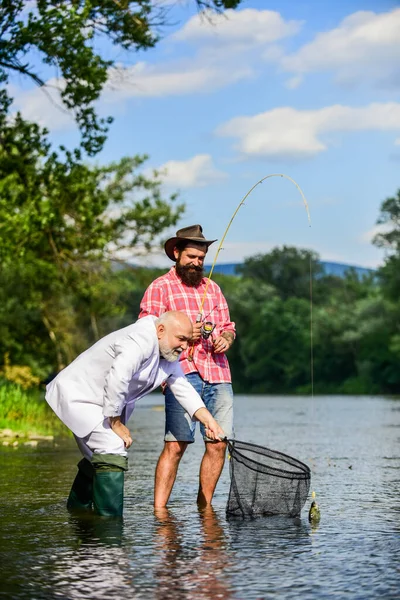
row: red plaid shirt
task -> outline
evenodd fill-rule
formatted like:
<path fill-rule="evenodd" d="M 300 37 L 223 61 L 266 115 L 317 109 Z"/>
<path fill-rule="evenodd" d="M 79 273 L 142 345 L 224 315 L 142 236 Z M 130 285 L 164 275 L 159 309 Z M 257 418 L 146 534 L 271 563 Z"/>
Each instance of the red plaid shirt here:
<path fill-rule="evenodd" d="M 215 328 L 211 336 L 206 340 L 201 338 L 193 344 L 193 361 L 188 360 L 190 348 L 181 354 L 180 363 L 185 374 L 198 372 L 203 380 L 212 383 L 232 382 L 228 361 L 224 353 L 214 353 L 212 339 L 218 336 L 223 332 L 230 331 L 235 335 L 235 324 L 231 322 L 227 303 L 218 285 L 211 280 L 208 286 L 207 293 L 204 301 L 202 318 L 215 324 Z M 156 279 L 147 289 L 141 301 L 139 319 L 148 315 L 159 316 L 167 311 L 174 310 L 185 312 L 195 323 L 201 304 L 206 284 L 208 278 L 203 278 L 200 285 L 196 287 L 186 286 L 178 276 L 173 266 L 168 273 Z"/>

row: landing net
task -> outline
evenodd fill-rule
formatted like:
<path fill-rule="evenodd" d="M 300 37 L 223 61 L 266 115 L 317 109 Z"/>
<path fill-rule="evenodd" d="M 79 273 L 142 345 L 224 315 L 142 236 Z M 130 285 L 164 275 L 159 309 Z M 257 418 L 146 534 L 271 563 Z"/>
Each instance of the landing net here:
<path fill-rule="evenodd" d="M 257 445 L 236 440 L 228 440 L 231 485 L 226 510 L 228 516 L 249 517 L 281 515 L 293 517 L 299 516 L 308 496 L 310 485 L 310 470 L 307 465 L 296 459 L 280 452 Z"/>

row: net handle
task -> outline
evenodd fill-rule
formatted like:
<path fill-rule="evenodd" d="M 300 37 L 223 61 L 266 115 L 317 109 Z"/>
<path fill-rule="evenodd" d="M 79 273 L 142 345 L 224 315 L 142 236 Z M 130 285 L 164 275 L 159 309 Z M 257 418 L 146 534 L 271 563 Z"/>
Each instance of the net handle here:
<path fill-rule="evenodd" d="M 224 438 L 221 438 L 221 441 L 226 443 L 229 450 L 230 452 L 232 448 L 233 450 L 234 448 L 233 444 L 234 440 L 233 439 L 229 439 L 226 435 Z"/>

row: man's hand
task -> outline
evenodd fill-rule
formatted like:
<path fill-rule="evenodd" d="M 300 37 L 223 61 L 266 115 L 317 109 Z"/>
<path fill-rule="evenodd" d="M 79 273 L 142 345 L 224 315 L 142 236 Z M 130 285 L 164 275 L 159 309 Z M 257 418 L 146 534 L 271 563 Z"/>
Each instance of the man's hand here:
<path fill-rule="evenodd" d="M 109 417 L 109 421 L 111 428 L 124 442 L 124 444 L 127 449 L 131 446 L 133 441 L 129 430 L 121 421 L 119 416 L 117 417 Z"/>
<path fill-rule="evenodd" d="M 191 325 L 193 325 L 193 332 L 191 340 L 194 341 L 195 341 L 199 340 L 201 336 L 202 322 L 195 322 Z"/>
<path fill-rule="evenodd" d="M 214 351 L 215 353 L 219 353 L 226 352 L 231 346 L 234 340 L 234 335 L 229 331 L 225 332 L 224 332 L 214 340 L 213 345 L 214 343 Z"/>
<path fill-rule="evenodd" d="M 226 436 L 224 432 L 212 416 L 210 412 L 204 407 L 197 410 L 194 417 L 202 423 L 205 427 L 205 432 L 207 437 L 211 439 L 216 441 L 220 441 L 224 440 Z"/>

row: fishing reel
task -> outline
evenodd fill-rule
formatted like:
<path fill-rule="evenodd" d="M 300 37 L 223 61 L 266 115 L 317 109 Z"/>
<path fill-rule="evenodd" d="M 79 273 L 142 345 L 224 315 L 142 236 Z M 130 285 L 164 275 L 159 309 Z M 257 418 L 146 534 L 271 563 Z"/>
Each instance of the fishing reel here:
<path fill-rule="evenodd" d="M 201 335 L 203 339 L 208 339 L 213 332 L 215 328 L 216 325 L 209 321 L 204 321 L 202 324 L 201 331 Z"/>

